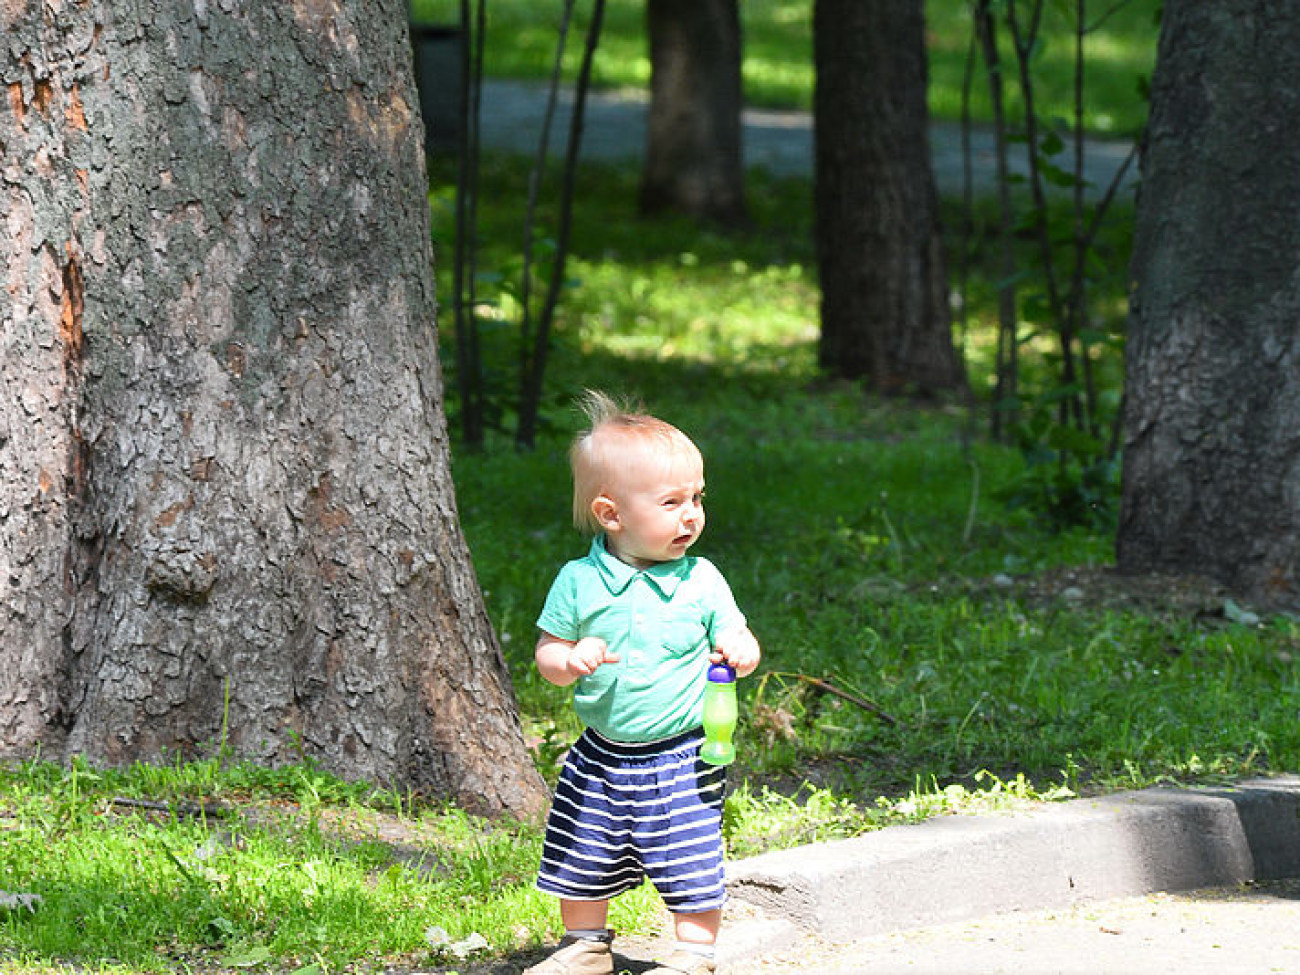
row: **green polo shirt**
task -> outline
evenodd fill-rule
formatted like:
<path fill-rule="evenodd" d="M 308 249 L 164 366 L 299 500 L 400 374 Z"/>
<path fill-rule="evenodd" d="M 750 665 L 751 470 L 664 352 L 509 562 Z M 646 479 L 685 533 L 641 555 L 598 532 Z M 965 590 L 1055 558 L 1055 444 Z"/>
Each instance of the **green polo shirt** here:
<path fill-rule="evenodd" d="M 574 706 L 581 721 L 613 741 L 649 743 L 700 726 L 709 655 L 719 635 L 746 622 L 720 570 L 704 558 L 690 556 L 638 570 L 609 554 L 602 535 L 594 540 L 587 557 L 566 563 L 555 580 L 537 622 L 538 628 L 560 639 L 576 641 L 589 636 L 601 637 L 620 661 L 602 666 L 574 684 Z"/>

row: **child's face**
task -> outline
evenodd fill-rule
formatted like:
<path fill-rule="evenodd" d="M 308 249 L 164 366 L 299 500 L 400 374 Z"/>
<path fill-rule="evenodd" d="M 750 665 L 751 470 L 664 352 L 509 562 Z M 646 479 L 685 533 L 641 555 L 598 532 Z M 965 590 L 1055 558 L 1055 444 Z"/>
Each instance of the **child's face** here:
<path fill-rule="evenodd" d="M 682 449 L 674 451 L 669 457 L 655 456 L 637 457 L 618 474 L 611 487 L 595 504 L 596 513 L 606 534 L 609 550 L 620 560 L 639 568 L 680 558 L 699 537 L 705 525 L 703 502 L 704 486 L 703 464 L 697 452 Z"/>

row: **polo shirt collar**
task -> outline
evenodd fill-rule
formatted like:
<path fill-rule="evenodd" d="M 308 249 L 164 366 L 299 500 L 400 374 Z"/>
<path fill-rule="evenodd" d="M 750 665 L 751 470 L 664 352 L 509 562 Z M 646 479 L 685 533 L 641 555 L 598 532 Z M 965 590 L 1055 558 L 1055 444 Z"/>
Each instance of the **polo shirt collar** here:
<path fill-rule="evenodd" d="M 604 534 L 593 538 L 589 557 L 598 569 L 603 582 L 613 595 L 621 595 L 638 576 L 642 576 L 666 598 L 671 598 L 680 584 L 689 573 L 688 557 L 656 564 L 646 569 L 640 570 L 619 560 L 607 550 Z"/>

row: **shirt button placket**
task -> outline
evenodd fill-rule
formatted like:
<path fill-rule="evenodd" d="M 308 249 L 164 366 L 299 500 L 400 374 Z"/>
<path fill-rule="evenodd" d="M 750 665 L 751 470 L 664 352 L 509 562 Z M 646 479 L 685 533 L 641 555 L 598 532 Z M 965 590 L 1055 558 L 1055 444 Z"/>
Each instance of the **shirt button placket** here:
<path fill-rule="evenodd" d="M 644 595 L 646 587 L 644 578 L 638 577 L 636 581 L 636 588 L 634 592 L 632 621 L 632 625 L 629 643 L 629 661 L 634 664 L 640 664 L 643 658 L 646 638 L 645 629 L 645 623 L 646 615 L 644 605 Z"/>

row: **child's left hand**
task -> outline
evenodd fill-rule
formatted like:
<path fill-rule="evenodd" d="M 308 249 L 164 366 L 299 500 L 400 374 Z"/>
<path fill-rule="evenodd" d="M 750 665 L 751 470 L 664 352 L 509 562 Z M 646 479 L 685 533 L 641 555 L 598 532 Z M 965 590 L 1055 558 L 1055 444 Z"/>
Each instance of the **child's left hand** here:
<path fill-rule="evenodd" d="M 746 677 L 756 669 L 761 658 L 761 651 L 757 640 L 748 628 L 742 626 L 720 635 L 710 656 L 711 663 L 726 663 L 735 671 L 738 678 Z"/>

